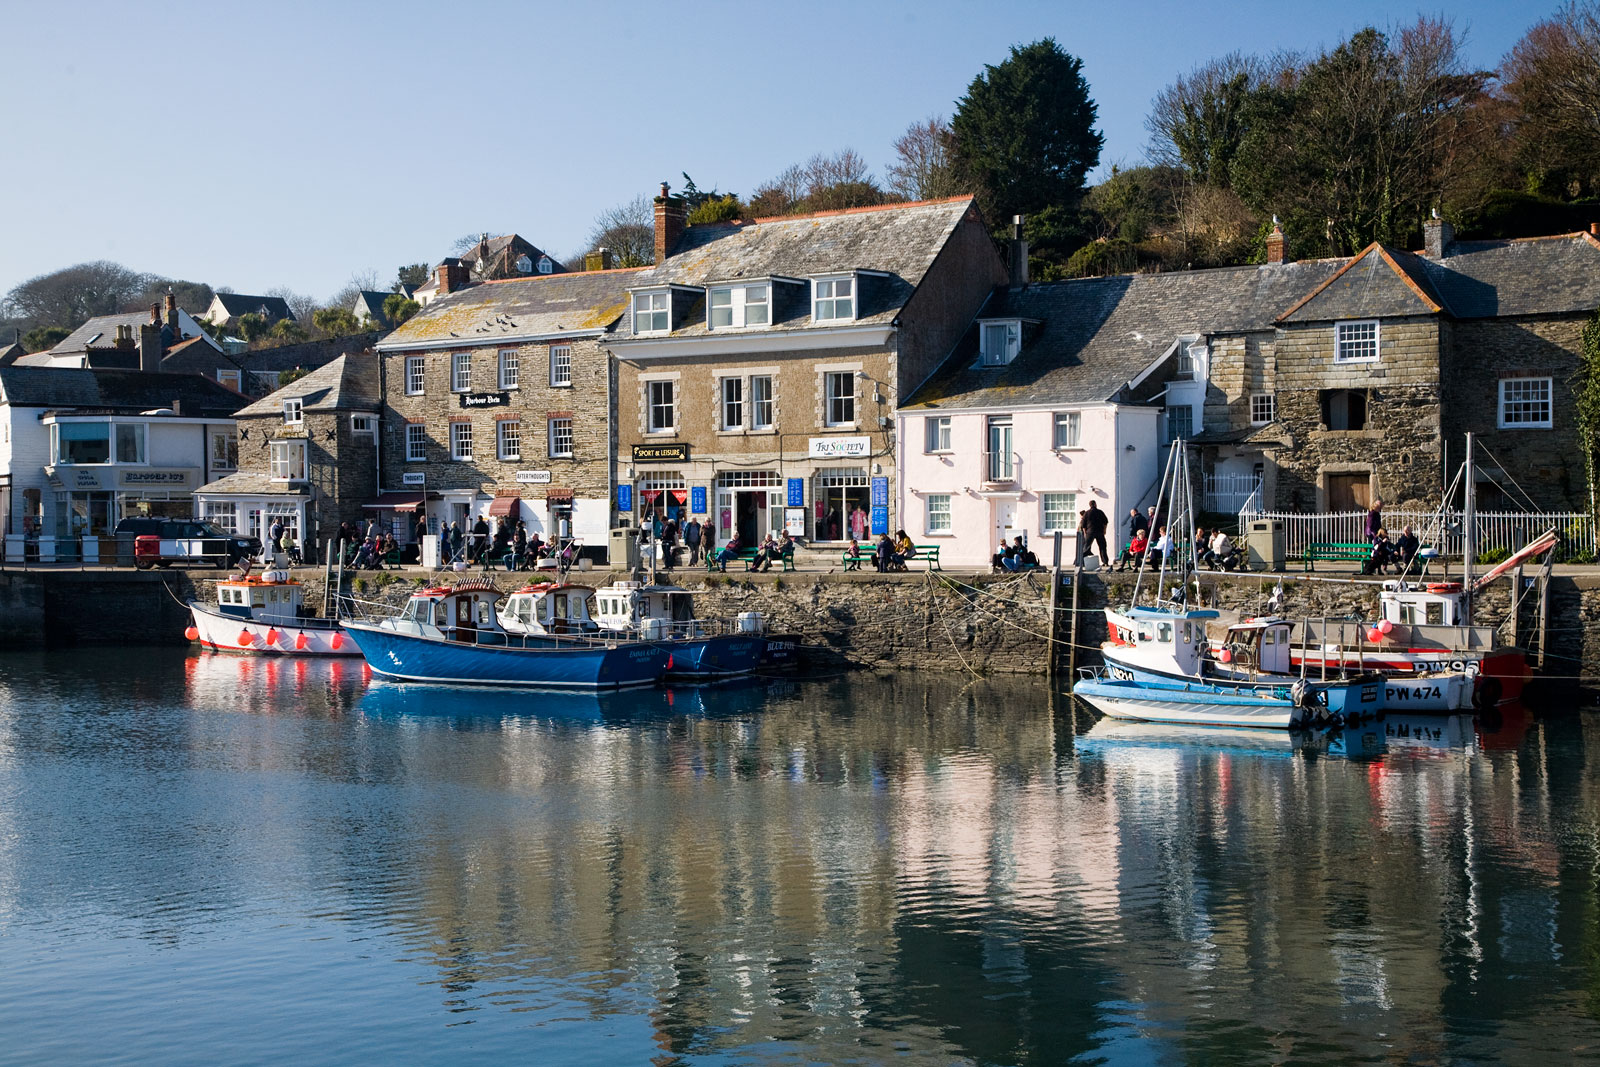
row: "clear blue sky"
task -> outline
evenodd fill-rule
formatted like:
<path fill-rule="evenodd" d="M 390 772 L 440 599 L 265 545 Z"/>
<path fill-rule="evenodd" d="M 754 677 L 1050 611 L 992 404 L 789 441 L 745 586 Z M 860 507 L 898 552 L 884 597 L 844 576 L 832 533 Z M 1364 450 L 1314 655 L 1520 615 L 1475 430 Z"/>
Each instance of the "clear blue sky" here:
<path fill-rule="evenodd" d="M 399 263 L 439 260 L 463 233 L 515 231 L 559 256 L 581 249 L 596 213 L 690 173 L 701 187 L 746 192 L 794 161 L 852 146 L 882 175 L 894 140 L 912 120 L 950 112 L 982 65 L 1003 61 L 1011 45 L 1050 36 L 1083 60 L 1106 142 L 1101 165 L 1141 160 L 1149 100 L 1178 74 L 1217 54 L 1330 47 L 1361 26 L 1410 22 L 1421 8 L 1354 0 L 1337 3 L 1007 3 L 811 1 L 807 4 L 534 2 L 152 4 L 60 2 L 11 5 L 5 20 L 5 162 L 0 171 L 0 293 L 36 274 L 93 258 L 251 293 L 282 285 L 324 299 L 357 272 L 376 270 L 387 285 Z M 1557 0 L 1520 4 L 1463 0 L 1448 13 L 1468 34 L 1468 60 L 1491 69 L 1530 24 L 1555 12 Z"/>

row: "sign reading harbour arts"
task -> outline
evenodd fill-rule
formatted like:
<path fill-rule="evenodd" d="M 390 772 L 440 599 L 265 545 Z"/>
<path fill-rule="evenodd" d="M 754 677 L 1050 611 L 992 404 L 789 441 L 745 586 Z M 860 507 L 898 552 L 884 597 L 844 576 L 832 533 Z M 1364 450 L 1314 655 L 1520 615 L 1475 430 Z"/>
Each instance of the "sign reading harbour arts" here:
<path fill-rule="evenodd" d="M 840 437 L 814 437 L 809 439 L 809 457 L 815 459 L 863 458 L 870 455 L 870 439 L 865 436 L 842 436 Z"/>

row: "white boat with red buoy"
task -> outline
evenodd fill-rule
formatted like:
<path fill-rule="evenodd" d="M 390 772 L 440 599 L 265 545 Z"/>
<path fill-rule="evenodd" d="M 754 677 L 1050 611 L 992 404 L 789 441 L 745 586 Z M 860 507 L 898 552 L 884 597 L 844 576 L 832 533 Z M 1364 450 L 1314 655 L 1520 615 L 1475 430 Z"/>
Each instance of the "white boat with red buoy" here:
<path fill-rule="evenodd" d="M 258 575 L 236 574 L 216 581 L 216 604 L 188 601 L 192 622 L 185 632 L 187 638 L 215 651 L 294 656 L 361 656 L 360 651 L 335 620 L 306 616 L 302 585 L 284 570 L 267 570 Z"/>

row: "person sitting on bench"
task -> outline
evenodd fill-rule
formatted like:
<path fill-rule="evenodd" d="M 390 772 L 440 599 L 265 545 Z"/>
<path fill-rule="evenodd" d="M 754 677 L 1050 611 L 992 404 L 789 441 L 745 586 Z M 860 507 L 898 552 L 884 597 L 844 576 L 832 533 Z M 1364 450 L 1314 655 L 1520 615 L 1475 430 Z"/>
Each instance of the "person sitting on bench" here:
<path fill-rule="evenodd" d="M 738 533 L 734 533 L 718 552 L 716 558 L 720 571 L 726 572 L 728 561 L 738 559 L 741 549 Z"/>

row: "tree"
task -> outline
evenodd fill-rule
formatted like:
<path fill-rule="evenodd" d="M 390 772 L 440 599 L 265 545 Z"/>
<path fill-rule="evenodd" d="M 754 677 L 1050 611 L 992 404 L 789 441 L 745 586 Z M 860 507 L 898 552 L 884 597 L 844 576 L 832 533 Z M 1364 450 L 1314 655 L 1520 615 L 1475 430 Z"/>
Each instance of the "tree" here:
<path fill-rule="evenodd" d="M 312 314 L 312 322 L 317 329 L 332 337 L 346 336 L 362 332 L 362 325 L 348 306 L 331 306 L 315 310 Z"/>
<path fill-rule="evenodd" d="M 962 178 L 976 191 L 981 209 L 994 226 L 1016 213 L 1031 214 L 1051 206 L 1075 205 L 1083 191 L 1085 175 L 1098 164 L 1103 138 L 1094 126 L 1097 113 L 1079 59 L 1064 52 L 1051 37 L 1023 46 L 1012 46 L 1010 58 L 974 79 L 951 120 L 955 159 Z"/>
<path fill-rule="evenodd" d="M 214 295 L 212 287 L 205 283 L 160 278 L 152 276 L 144 291 L 127 302 L 122 309 L 126 311 L 141 310 L 154 303 L 163 302 L 169 293 L 173 296 L 177 305 L 193 314 L 203 314 L 211 303 Z"/>
<path fill-rule="evenodd" d="M 248 344 L 253 344 L 257 341 L 267 336 L 270 325 L 264 315 L 252 312 L 239 316 L 234 325 L 235 332 Z"/>
<path fill-rule="evenodd" d="M 763 217 L 844 209 L 885 203 L 891 198 L 875 181 L 864 159 L 852 149 L 846 148 L 832 155 L 816 154 L 804 163 L 788 167 L 776 177 L 758 186 L 748 205 L 750 217 Z"/>
<path fill-rule="evenodd" d="M 68 336 L 72 332 L 64 326 L 40 326 L 29 331 L 21 336 L 20 343 L 25 350 L 30 353 L 45 351 L 53 347 Z"/>
<path fill-rule="evenodd" d="M 1375 240 L 1404 245 L 1414 240 L 1428 211 L 1440 202 L 1453 174 L 1476 149 L 1469 138 L 1471 107 L 1481 98 L 1489 74 L 1462 66 L 1453 27 L 1440 20 L 1423 18 L 1391 37 L 1369 26 L 1332 50 L 1316 57 L 1297 72 L 1253 93 L 1244 119 L 1246 131 L 1230 169 L 1231 183 L 1247 204 L 1261 213 L 1282 215 L 1291 244 L 1305 254 L 1349 255 Z"/>
<path fill-rule="evenodd" d="M 930 200 L 958 195 L 962 190 L 954 168 L 952 154 L 952 132 L 941 115 L 912 123 L 893 145 L 896 157 L 887 170 L 889 191 L 914 201 Z"/>
<path fill-rule="evenodd" d="M 407 297 L 402 293 L 394 293 L 386 298 L 383 305 L 384 315 L 391 326 L 397 326 L 407 321 L 421 310 L 421 304 L 417 301 Z"/>
<path fill-rule="evenodd" d="M 297 366 L 280 371 L 277 376 L 277 386 L 281 388 L 306 376 L 309 372 L 307 368 Z"/>
<path fill-rule="evenodd" d="M 736 196 L 730 194 L 720 198 L 703 200 L 699 206 L 691 210 L 687 219 L 688 226 L 703 225 L 727 221 L 740 218 L 744 210 L 743 206 Z"/>
<path fill-rule="evenodd" d="M 1519 156 L 1529 173 L 1533 192 L 1592 193 L 1600 179 L 1600 10 L 1592 0 L 1569 5 L 1554 17 L 1533 26 L 1504 59 L 1501 74 L 1505 94 L 1519 110 L 1516 138 Z"/>
<path fill-rule="evenodd" d="M 1244 135 L 1249 98 L 1261 80 L 1261 63 L 1253 58 L 1234 52 L 1207 62 L 1181 77 L 1157 95 L 1145 124 L 1152 138 L 1148 154 L 1154 163 L 1185 169 L 1196 182 L 1227 188 L 1230 168 Z"/>
<path fill-rule="evenodd" d="M 426 283 L 431 273 L 428 263 L 415 263 L 408 265 L 403 265 L 398 269 L 394 292 L 400 292 L 406 287 L 414 289 Z"/>
<path fill-rule="evenodd" d="M 274 323 L 268 332 L 268 336 L 281 344 L 287 344 L 298 343 L 306 339 L 306 331 L 298 322 L 285 318 Z"/>
<path fill-rule="evenodd" d="M 594 221 L 588 244 L 591 249 L 606 248 L 613 253 L 616 266 L 623 267 L 649 266 L 654 260 L 655 241 L 654 224 L 654 208 L 650 199 L 641 195 L 633 200 L 602 212 Z"/>
<path fill-rule="evenodd" d="M 133 271 L 119 264 L 107 261 L 96 261 L 80 264 L 35 277 L 17 285 L 5 296 L 4 307 L 9 316 L 41 324 L 75 328 L 91 317 L 115 313 L 143 292 L 151 284 L 151 276 Z"/>
<path fill-rule="evenodd" d="M 315 298 L 296 292 L 286 287 L 280 286 L 269 289 L 263 295 L 282 298 L 298 320 L 310 321 L 311 317 L 320 305 Z"/>

